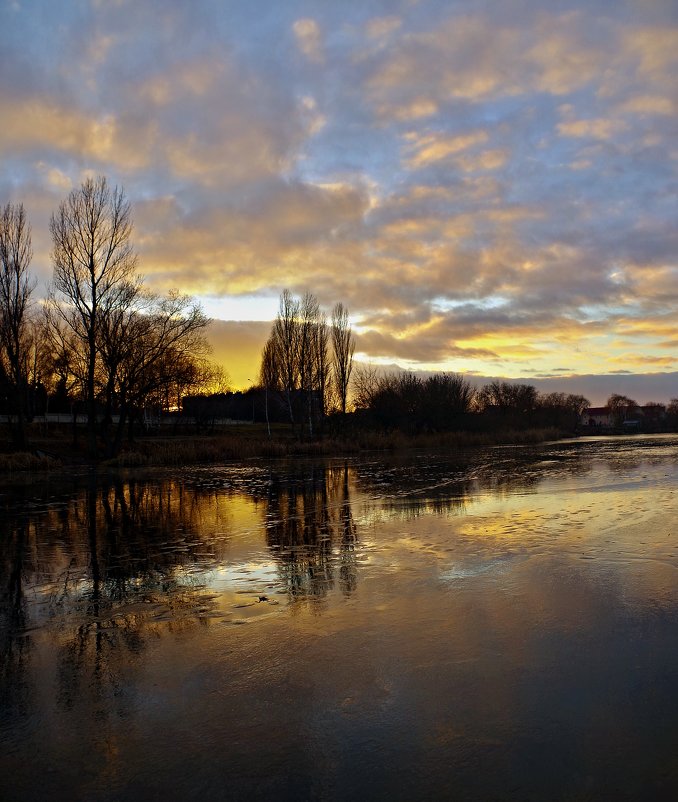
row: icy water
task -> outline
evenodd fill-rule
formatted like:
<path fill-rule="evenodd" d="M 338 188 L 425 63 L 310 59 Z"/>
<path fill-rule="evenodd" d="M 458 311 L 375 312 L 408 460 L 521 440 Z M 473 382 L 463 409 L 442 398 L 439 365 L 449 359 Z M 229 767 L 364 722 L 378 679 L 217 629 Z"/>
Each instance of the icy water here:
<path fill-rule="evenodd" d="M 494 448 L 454 457 L 426 453 L 390 461 L 379 457 L 312 463 L 211 467 L 120 477 L 54 477 L 45 485 L 4 486 L 0 501 L 0 800 L 277 800 L 676 800 L 678 792 L 678 437 L 584 439 L 529 448 Z"/>

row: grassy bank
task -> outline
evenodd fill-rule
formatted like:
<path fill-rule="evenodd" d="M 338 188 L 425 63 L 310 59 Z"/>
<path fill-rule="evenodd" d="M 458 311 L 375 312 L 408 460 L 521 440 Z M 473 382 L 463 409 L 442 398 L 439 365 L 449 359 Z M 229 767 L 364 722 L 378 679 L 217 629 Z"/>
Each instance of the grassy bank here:
<path fill-rule="evenodd" d="M 477 433 L 471 432 L 452 432 L 431 434 L 409 435 L 398 432 L 383 432 L 357 429 L 342 435 L 336 435 L 310 440 L 297 438 L 289 427 L 279 427 L 269 436 L 264 428 L 254 425 L 208 435 L 181 434 L 165 437 L 146 437 L 126 445 L 119 457 L 101 462 L 104 467 L 116 468 L 143 466 L 175 466 L 202 463 L 237 462 L 256 458 L 271 459 L 294 457 L 336 457 L 368 452 L 395 453 L 414 449 L 444 451 L 450 451 L 504 444 L 531 444 L 559 438 L 563 434 L 554 429 L 535 429 Z M 66 432 L 51 432 L 47 437 L 45 433 L 31 438 L 33 453 L 0 453 L 0 474 L 9 475 L 50 472 L 73 466 L 87 467 L 90 463 L 81 444 L 75 447 Z"/>
<path fill-rule="evenodd" d="M 508 431 L 492 433 L 473 433 L 463 432 L 410 436 L 398 432 L 388 433 L 366 431 L 353 433 L 347 437 L 327 437 L 315 440 L 301 440 L 288 436 L 247 436 L 242 431 L 192 439 L 144 440 L 106 464 L 111 466 L 128 467 L 148 465 L 163 465 L 170 466 L 188 464 L 246 460 L 254 458 L 319 457 L 332 457 L 358 454 L 362 452 L 398 452 L 414 449 L 450 451 L 503 444 L 530 444 L 556 439 L 563 435 L 555 429 L 533 429 L 521 431 Z"/>
<path fill-rule="evenodd" d="M 61 459 L 46 455 L 39 452 L 35 453 L 28 453 L 20 452 L 14 453 L 0 454 L 0 474 L 11 477 L 18 474 L 47 472 L 63 468 L 63 463 Z"/>

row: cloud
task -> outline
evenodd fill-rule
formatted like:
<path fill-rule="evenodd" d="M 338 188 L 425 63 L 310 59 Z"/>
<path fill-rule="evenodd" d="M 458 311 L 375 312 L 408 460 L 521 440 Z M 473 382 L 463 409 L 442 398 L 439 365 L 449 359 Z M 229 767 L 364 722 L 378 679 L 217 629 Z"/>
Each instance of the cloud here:
<path fill-rule="evenodd" d="M 279 180 L 267 183 L 260 192 L 239 203 L 184 211 L 175 198 L 168 197 L 139 204 L 134 209 L 144 236 L 138 242 L 143 262 L 149 275 L 166 286 L 185 286 L 193 293 L 208 285 L 213 293 L 235 294 L 256 291 L 279 291 L 287 285 L 293 289 L 311 288 L 316 281 L 322 285 L 327 275 L 331 287 L 335 282 L 332 278 L 347 250 L 356 249 L 350 233 L 361 227 L 368 200 L 365 190 L 349 185 L 320 186 Z"/>
<path fill-rule="evenodd" d="M 589 120 L 576 120 L 559 123 L 557 127 L 559 132 L 562 136 L 577 137 L 590 137 L 604 140 L 608 140 L 626 130 L 627 126 L 623 121 L 619 120 L 598 118 Z"/>
<path fill-rule="evenodd" d="M 404 337 L 398 338 L 393 335 L 373 330 L 369 330 L 358 336 L 356 340 L 358 352 L 365 354 L 378 353 L 381 358 L 396 358 L 401 360 L 428 363 L 438 363 L 451 358 L 466 359 L 470 358 L 493 359 L 499 355 L 488 349 L 482 348 L 464 348 L 440 339 L 436 333 L 428 336 Z"/>
<path fill-rule="evenodd" d="M 676 98 L 660 95 L 644 94 L 630 97 L 622 102 L 618 108 L 620 113 L 632 115 L 657 115 L 666 116 L 675 115 L 677 106 Z"/>
<path fill-rule="evenodd" d="M 402 26 L 402 19 L 396 16 L 388 16 L 384 17 L 373 18 L 368 21 L 365 27 L 367 36 L 371 39 L 376 39 L 380 40 L 387 38 Z"/>
<path fill-rule="evenodd" d="M 409 133 L 404 136 L 407 142 L 407 150 L 411 155 L 405 160 L 409 167 L 414 169 L 431 164 L 468 149 L 476 145 L 486 143 L 489 137 L 486 131 L 481 130 L 460 135 L 448 136 L 439 133 L 420 135 L 416 133 Z"/>
<path fill-rule="evenodd" d="M 540 11 L 519 23 L 503 20 L 497 22 L 482 14 L 452 15 L 425 31 L 415 33 L 402 30 L 399 42 L 376 65 L 368 83 L 369 94 L 380 117 L 398 117 L 416 96 L 438 106 L 449 106 L 452 101 L 467 100 L 477 103 L 503 97 L 514 97 L 537 91 L 559 96 L 573 92 L 598 79 L 605 65 L 606 51 L 612 52 L 615 45 L 614 33 L 581 13 L 553 14 Z M 420 94 L 425 86 L 427 95 Z"/>
<path fill-rule="evenodd" d="M 314 19 L 308 18 L 302 18 L 294 22 L 293 29 L 299 49 L 311 62 L 320 63 L 324 62 L 324 57 L 322 39 L 320 28 L 318 24 Z"/>
<path fill-rule="evenodd" d="M 39 98 L 33 98 L 23 101 L 0 99 L 0 114 L 4 122 L 0 129 L 0 153 L 13 155 L 22 151 L 31 150 L 38 153 L 53 150 L 67 154 L 75 154 L 95 162 L 132 159 L 132 166 L 140 166 L 136 150 L 127 154 L 119 140 L 116 122 L 111 116 L 91 117 Z"/>
<path fill-rule="evenodd" d="M 0 9 L 0 199 L 24 200 L 34 226 L 34 269 L 44 282 L 50 275 L 48 217 L 66 193 L 92 171 L 124 186 L 134 206 L 136 248 L 149 286 L 162 292 L 174 286 L 207 298 L 261 298 L 264 306 L 283 289 L 315 292 L 326 309 L 339 299 L 350 308 L 365 357 L 469 371 L 482 375 L 560 375 L 569 367 L 595 375 L 623 367 L 642 373 L 654 361 L 671 369 L 678 287 L 676 271 L 675 94 L 676 28 L 666 5 L 567 2 L 549 6 L 528 0 L 486 3 L 315 4 L 312 18 L 297 4 L 266 3 L 257 8 L 149 0 L 142 4 L 47 4 L 39 16 L 32 4 Z M 242 325 L 217 338 L 228 369 L 231 358 L 250 376 L 264 329 Z"/>

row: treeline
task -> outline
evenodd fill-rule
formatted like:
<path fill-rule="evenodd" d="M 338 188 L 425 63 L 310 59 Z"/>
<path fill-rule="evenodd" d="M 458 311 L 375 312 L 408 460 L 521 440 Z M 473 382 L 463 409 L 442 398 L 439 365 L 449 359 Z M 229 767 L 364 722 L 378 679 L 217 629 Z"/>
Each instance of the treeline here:
<path fill-rule="evenodd" d="M 499 430 L 504 429 L 555 428 L 565 432 L 574 432 L 578 426 L 582 415 L 590 402 L 584 396 L 562 393 L 539 394 L 533 385 L 495 381 L 477 389 L 463 376 L 447 373 L 435 374 L 427 378 L 421 378 L 411 373 L 379 375 L 374 368 L 367 367 L 356 370 L 355 385 L 355 406 L 358 419 L 365 425 L 415 434 L 427 432 Z"/>
<path fill-rule="evenodd" d="M 577 431 L 589 402 L 584 396 L 562 393 L 539 394 L 532 385 L 494 382 L 478 389 L 462 376 L 450 373 L 440 373 L 424 378 L 405 372 L 380 375 L 373 367 L 357 366 L 353 372 L 351 413 L 342 414 L 338 406 L 330 407 L 323 420 L 317 414 L 314 423 L 316 434 L 322 433 L 329 425 L 333 434 L 349 432 L 357 428 L 384 431 L 399 431 L 412 435 L 437 432 L 519 430 L 531 428 L 556 429 L 564 433 Z M 210 431 L 220 419 L 257 422 L 289 423 L 289 412 L 285 393 L 279 389 L 274 392 L 259 386 L 243 391 L 188 396 L 184 399 L 183 412 L 194 420 L 199 429 Z M 297 430 L 307 434 L 307 420 L 303 416 Z M 304 411 L 303 395 L 297 394 L 298 408 Z"/>
<path fill-rule="evenodd" d="M 219 372 L 208 363 L 204 331 L 209 321 L 193 299 L 175 292 L 163 297 L 149 292 L 137 272 L 137 258 L 131 243 L 132 221 L 130 205 L 122 189 L 110 186 L 105 177 L 87 178 L 80 187 L 71 191 L 51 217 L 53 277 L 47 300 L 39 306 L 32 297 L 36 285 L 28 270 L 32 256 L 31 228 L 22 204 L 6 204 L 0 217 L 0 413 L 7 416 L 16 448 L 27 447 L 26 423 L 32 414 L 48 411 L 84 412 L 87 417 L 87 444 L 90 457 L 112 456 L 120 449 L 126 423 L 131 433 L 133 423 L 150 404 L 167 408 L 180 402 L 182 395 L 213 383 Z"/>
<path fill-rule="evenodd" d="M 636 431 L 650 432 L 673 431 L 678 430 L 678 399 L 674 398 L 666 405 L 659 402 L 648 402 L 641 406 L 637 401 L 624 395 L 618 394 L 612 394 L 607 400 L 603 410 L 607 413 L 608 421 L 607 426 L 597 424 L 602 428 L 611 428 L 616 431 Z"/>

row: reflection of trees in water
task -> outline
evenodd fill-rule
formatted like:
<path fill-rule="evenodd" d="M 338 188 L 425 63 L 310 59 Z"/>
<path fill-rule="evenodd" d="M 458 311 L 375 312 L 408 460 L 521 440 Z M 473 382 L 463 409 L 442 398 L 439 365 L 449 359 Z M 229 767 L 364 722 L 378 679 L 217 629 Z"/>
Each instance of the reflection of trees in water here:
<path fill-rule="evenodd" d="M 355 547 L 356 541 L 356 529 L 352 514 L 350 496 L 350 469 L 345 465 L 341 467 L 315 466 L 297 475 L 272 477 L 266 499 L 266 533 L 268 545 L 279 564 L 280 574 L 291 597 L 295 599 L 309 598 L 317 599 L 324 598 L 337 581 L 342 594 L 349 596 L 355 589 L 357 580 Z"/>
<path fill-rule="evenodd" d="M 209 610 L 210 601 L 199 578 L 187 568 L 199 564 L 203 569 L 219 561 L 214 542 L 202 534 L 197 523 L 201 499 L 172 480 L 159 483 L 116 480 L 98 484 L 93 477 L 86 488 L 67 502 L 32 506 L 28 495 L 2 516 L 5 535 L 0 541 L 0 573 L 2 583 L 0 605 L 1 708 L 20 716 L 30 707 L 31 688 L 27 687 L 33 632 L 43 626 L 54 641 L 58 661 L 59 701 L 70 709 L 92 694 L 96 701 L 106 693 L 119 711 L 126 702 L 122 693 L 124 673 L 146 645 L 147 639 L 160 631 L 158 621 L 194 622 Z"/>
<path fill-rule="evenodd" d="M 26 630 L 28 617 L 23 581 L 26 534 L 26 521 L 19 521 L 16 526 L 4 530 L 2 540 L 2 553 L 0 574 L 3 578 L 0 594 L 0 712 L 26 714 L 29 692 L 26 668 L 30 643 L 28 636 L 23 634 Z"/>
<path fill-rule="evenodd" d="M 448 462 L 432 456 L 431 461 L 422 459 L 417 462 L 393 460 L 387 464 L 382 463 L 359 465 L 356 470 L 356 485 L 364 495 L 379 498 L 379 511 L 388 517 L 412 520 L 428 514 L 443 515 L 462 512 L 471 496 L 478 491 L 477 479 L 469 475 L 469 467 Z"/>
<path fill-rule="evenodd" d="M 588 473 L 592 468 L 592 458 L 582 455 L 571 444 L 551 445 L 547 448 L 502 447 L 472 451 L 459 454 L 456 460 L 439 454 L 421 454 L 414 458 L 392 459 L 387 463 L 368 463 L 356 466 L 356 487 L 362 492 L 379 498 L 381 511 L 390 516 L 409 520 L 429 514 L 444 515 L 463 513 L 478 494 L 508 495 L 517 491 L 533 491 L 544 479 L 555 475 Z"/>

